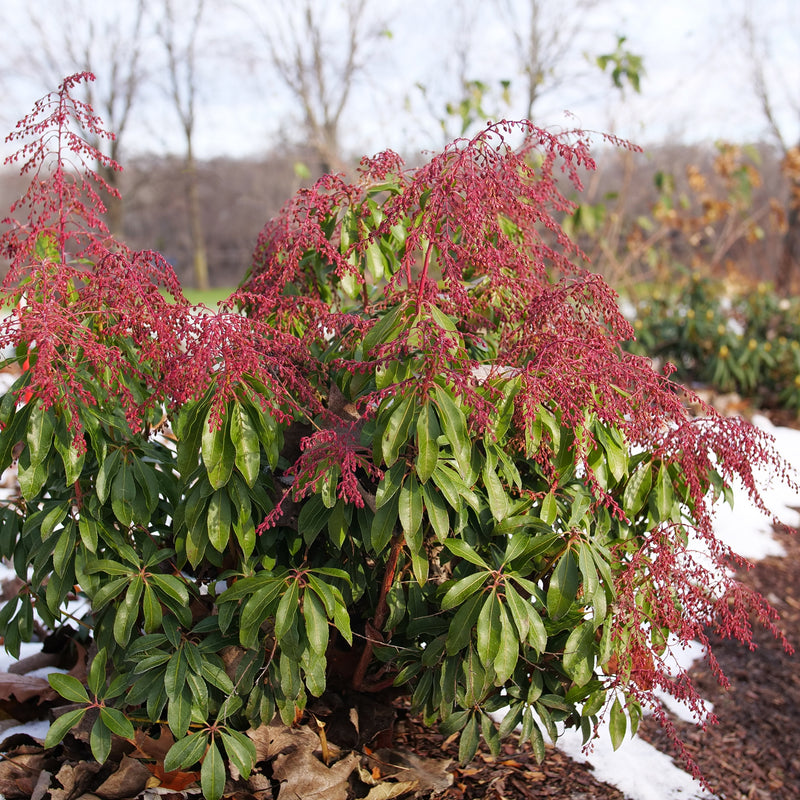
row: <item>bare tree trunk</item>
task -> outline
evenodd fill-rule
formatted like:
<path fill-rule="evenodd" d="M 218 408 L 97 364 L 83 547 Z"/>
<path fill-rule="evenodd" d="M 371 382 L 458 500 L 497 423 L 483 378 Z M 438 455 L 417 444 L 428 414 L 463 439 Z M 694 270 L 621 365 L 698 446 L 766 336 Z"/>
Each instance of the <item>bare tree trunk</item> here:
<path fill-rule="evenodd" d="M 380 40 L 386 34 L 382 27 L 370 27 L 366 12 L 370 0 L 345 0 L 343 6 L 346 29 L 336 38 L 329 36 L 326 4 L 315 0 L 303 0 L 295 3 L 278 3 L 265 15 L 252 14 L 251 20 L 266 47 L 265 52 L 282 84 L 290 91 L 301 112 L 307 140 L 316 153 L 323 172 L 342 171 L 346 167 L 341 151 L 340 132 L 343 115 L 358 77 L 366 71 L 369 60 L 367 46 Z"/>
<path fill-rule="evenodd" d="M 193 273 L 196 287 L 201 290 L 209 289 L 209 282 L 207 252 L 205 236 L 202 221 L 202 210 L 200 200 L 198 174 L 190 139 L 186 159 L 186 182 L 187 206 L 193 256 Z"/>
<path fill-rule="evenodd" d="M 786 228 L 783 238 L 780 257 L 776 275 L 776 290 L 783 295 L 791 294 L 796 274 L 800 265 L 800 144 L 787 151 L 783 167 L 789 183 L 789 195 Z"/>
<path fill-rule="evenodd" d="M 749 58 L 754 92 L 760 105 L 762 114 L 773 136 L 784 155 L 782 170 L 788 182 L 788 197 L 786 209 L 786 226 L 775 278 L 776 289 L 780 294 L 787 295 L 791 292 L 800 259 L 800 142 L 791 148 L 781 127 L 775 109 L 783 104 L 795 112 L 796 117 L 800 120 L 800 105 L 795 94 L 781 95 L 781 83 L 775 80 L 774 70 L 770 70 L 773 53 L 763 32 L 758 30 L 758 19 L 753 8 L 749 7 L 742 20 Z"/>
<path fill-rule="evenodd" d="M 198 77 L 197 62 L 197 46 L 204 10 L 205 0 L 196 0 L 189 25 L 179 21 L 172 0 L 164 0 L 164 17 L 158 31 L 167 55 L 168 69 L 169 93 L 183 128 L 186 148 L 184 157 L 188 224 L 192 249 L 192 267 L 196 289 L 209 289 L 209 280 L 206 241 L 203 227 L 197 167 L 193 148 Z M 181 33 L 184 38 L 181 44 Z"/>

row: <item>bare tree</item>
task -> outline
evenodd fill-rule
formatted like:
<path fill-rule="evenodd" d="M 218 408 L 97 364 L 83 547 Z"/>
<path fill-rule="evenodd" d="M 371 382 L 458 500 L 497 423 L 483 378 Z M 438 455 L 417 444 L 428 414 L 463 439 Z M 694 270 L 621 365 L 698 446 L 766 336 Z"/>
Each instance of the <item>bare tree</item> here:
<path fill-rule="evenodd" d="M 565 13 L 563 3 L 551 0 L 494 0 L 513 42 L 519 72 L 523 79 L 523 105 L 525 118 L 533 118 L 534 108 L 543 94 L 558 90 L 570 76 L 564 67 L 568 58 L 575 55 L 576 41 L 585 28 L 587 21 L 587 11 L 598 5 L 599 0 L 574 0 L 569 5 L 569 13 Z"/>
<path fill-rule="evenodd" d="M 596 70 L 609 71 L 614 90 L 622 91 L 629 86 L 638 93 L 640 78 L 644 73 L 642 58 L 627 50 L 625 37 L 616 33 L 616 48 L 602 54 L 594 49 L 612 41 L 609 16 L 600 13 L 613 0 L 574 0 L 567 6 L 559 0 L 493 0 L 483 3 L 466 3 L 461 0 L 446 0 L 440 8 L 446 10 L 447 34 L 441 34 L 437 28 L 435 36 L 447 35 L 446 52 L 439 75 L 419 83 L 428 111 L 436 117 L 444 111 L 448 118 L 439 120 L 446 136 L 452 139 L 453 123 L 459 129 L 455 135 L 465 135 L 469 130 L 493 117 L 508 116 L 534 119 L 543 115 L 543 100 L 558 97 L 561 110 L 564 103 L 593 99 L 607 91 L 608 83 L 596 80 Z M 502 53 L 502 58 L 487 58 L 486 53 Z M 442 91 L 443 84 L 451 87 Z"/>
<path fill-rule="evenodd" d="M 167 61 L 166 76 L 168 84 L 167 90 L 183 131 L 185 147 L 184 160 L 184 174 L 188 221 L 192 251 L 193 274 L 197 288 L 206 290 L 209 286 L 207 251 L 202 216 L 199 188 L 199 179 L 194 147 L 194 140 L 198 86 L 198 42 L 205 6 L 204 0 L 195 0 L 190 14 L 180 16 L 176 13 L 175 0 L 163 0 L 163 15 L 158 26 L 158 34 L 165 50 Z"/>
<path fill-rule="evenodd" d="M 777 48 L 769 41 L 770 32 L 774 35 L 776 27 L 772 25 L 769 32 L 758 21 L 753 6 L 748 3 L 743 14 L 742 25 L 746 40 L 753 88 L 758 105 L 773 139 L 782 153 L 784 174 L 788 184 L 784 232 L 775 280 L 777 292 L 789 294 L 800 262 L 800 96 L 797 83 L 797 70 L 787 76 L 777 64 Z M 796 45 L 800 38 L 800 14 L 796 6 L 791 9 L 787 7 L 778 27 L 782 31 L 791 30 L 794 36 L 786 37 Z M 794 132 L 795 140 L 790 136 L 789 129 L 794 126 L 798 129 Z"/>
<path fill-rule="evenodd" d="M 352 97 L 355 84 L 368 63 L 368 51 L 386 31 L 379 25 L 371 25 L 366 12 L 371 0 L 345 0 L 339 13 L 335 5 L 315 0 L 301 0 L 291 3 L 269 3 L 269 18 L 251 17 L 270 62 L 282 84 L 286 87 L 299 107 L 308 143 L 318 155 L 322 172 L 344 169 L 340 134 L 344 112 Z"/>
<path fill-rule="evenodd" d="M 125 135 L 144 80 L 143 51 L 147 19 L 148 0 L 134 0 L 121 7 L 101 0 L 41 0 L 36 3 L 25 3 L 18 17 L 13 13 L 4 14 L 4 56 L 25 67 L 20 76 L 39 84 L 41 91 L 47 91 L 58 85 L 67 75 L 80 71 L 92 72 L 98 80 L 85 83 L 85 99 L 103 119 L 106 127 L 115 133 L 114 140 L 92 143 L 115 160 L 119 161 Z M 109 227 L 114 234 L 122 234 L 124 212 L 121 200 L 109 196 L 106 200 Z M 118 188 L 119 172 L 98 164 L 98 171 L 111 187 Z"/>

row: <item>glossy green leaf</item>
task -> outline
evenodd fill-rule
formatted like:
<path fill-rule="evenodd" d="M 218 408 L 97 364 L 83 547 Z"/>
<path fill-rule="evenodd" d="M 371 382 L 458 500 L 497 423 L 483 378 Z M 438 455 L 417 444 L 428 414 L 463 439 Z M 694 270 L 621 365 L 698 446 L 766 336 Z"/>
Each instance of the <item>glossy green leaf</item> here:
<path fill-rule="evenodd" d="M 239 402 L 235 402 L 230 411 L 230 435 L 235 448 L 235 465 L 244 478 L 248 486 L 253 487 L 258 477 L 260 465 L 260 444 L 257 431 L 247 411 Z"/>
<path fill-rule="evenodd" d="M 374 324 L 363 340 L 363 348 L 365 356 L 369 355 L 371 350 L 378 345 L 386 343 L 395 339 L 400 332 L 404 322 L 403 318 L 406 312 L 406 306 L 399 305 L 389 311 Z"/>
<path fill-rule="evenodd" d="M 507 605 L 513 621 L 517 630 L 518 638 L 522 641 L 527 639 L 531 624 L 528 607 L 530 603 L 522 598 L 509 581 L 507 581 L 504 587 L 504 593 Z"/>
<path fill-rule="evenodd" d="M 438 420 L 430 403 L 426 402 L 422 405 L 416 424 L 416 433 L 417 453 L 415 461 L 416 474 L 420 482 L 424 484 L 429 480 L 438 462 L 439 456 L 438 436 L 440 432 Z"/>
<path fill-rule="evenodd" d="M 112 483 L 122 459 L 122 454 L 119 449 L 115 449 L 103 460 L 98 469 L 95 481 L 95 487 L 97 495 L 101 503 L 105 503 L 110 493 Z"/>
<path fill-rule="evenodd" d="M 164 759 L 164 771 L 169 772 L 177 770 L 187 770 L 196 764 L 202 757 L 206 749 L 208 741 L 207 732 L 201 731 L 176 740 L 167 753 Z"/>
<path fill-rule="evenodd" d="M 107 650 L 104 646 L 96 654 L 92 660 L 87 679 L 88 686 L 91 692 L 97 697 L 102 697 L 105 686 L 106 680 Z"/>
<path fill-rule="evenodd" d="M 306 590 L 303 597 L 303 614 L 308 641 L 316 657 L 323 658 L 328 645 L 329 637 L 329 627 L 326 613 L 321 601 L 314 592 Z"/>
<path fill-rule="evenodd" d="M 627 473 L 628 465 L 628 452 L 621 435 L 619 431 L 615 429 L 607 429 L 603 425 L 598 423 L 595 427 L 595 431 L 598 439 L 606 455 L 606 461 L 612 474 L 617 482 L 622 480 Z"/>
<path fill-rule="evenodd" d="M 31 468 L 35 468 L 43 462 L 47 457 L 53 442 L 54 431 L 53 414 L 51 410 L 45 410 L 41 401 L 34 405 L 29 418 L 26 437 L 29 454 L 29 461 Z"/>
<path fill-rule="evenodd" d="M 255 590 L 243 606 L 241 613 L 239 631 L 240 641 L 243 647 L 256 648 L 261 625 L 270 613 L 271 607 L 284 585 L 282 581 L 275 579 L 262 588 Z"/>
<path fill-rule="evenodd" d="M 399 490 L 404 478 L 406 474 L 406 465 L 402 462 L 396 462 L 391 468 L 385 471 L 383 477 L 379 483 L 376 490 L 376 508 L 379 509 L 395 496 Z"/>
<path fill-rule="evenodd" d="M 85 688 L 81 682 L 73 676 L 59 673 L 51 673 L 47 678 L 52 688 L 67 700 L 71 702 L 84 703 L 89 703 L 89 697 Z"/>
<path fill-rule="evenodd" d="M 80 476 L 85 462 L 86 450 L 82 450 L 77 447 L 72 432 L 63 423 L 57 428 L 54 443 L 64 466 L 65 483 L 69 486 L 73 485 Z"/>
<path fill-rule="evenodd" d="M 565 645 L 563 663 L 566 672 L 578 686 L 583 686 L 590 681 L 594 674 L 595 652 L 596 645 L 594 627 L 590 622 L 586 622 L 572 630 Z"/>
<path fill-rule="evenodd" d="M 445 593 L 441 601 L 441 609 L 444 611 L 460 606 L 465 600 L 476 592 L 479 591 L 490 575 L 486 572 L 475 572 L 452 583 Z"/>
<path fill-rule="evenodd" d="M 89 742 L 91 751 L 94 758 L 98 763 L 103 764 L 107 759 L 110 753 L 111 747 L 111 731 L 106 725 L 101 714 L 95 721 L 90 732 Z"/>
<path fill-rule="evenodd" d="M 66 712 L 65 714 L 58 716 L 50 726 L 47 732 L 45 740 L 45 748 L 52 748 L 59 743 L 70 729 L 75 726 L 82 720 L 88 709 L 87 707 Z"/>
<path fill-rule="evenodd" d="M 63 529 L 59 537 L 53 552 L 53 568 L 56 575 L 64 577 L 66 567 L 73 563 L 73 559 L 77 537 L 74 520 L 69 520 Z"/>
<path fill-rule="evenodd" d="M 122 738 L 133 740 L 135 733 L 133 726 L 123 713 L 117 709 L 103 706 L 100 710 L 100 717 L 103 721 L 108 729 L 114 734 Z"/>
<path fill-rule="evenodd" d="M 482 475 L 487 496 L 489 507 L 495 520 L 502 522 L 508 514 L 509 500 L 507 493 L 495 471 L 487 461 L 484 465 Z"/>
<path fill-rule="evenodd" d="M 472 630 L 476 624 L 482 605 L 482 594 L 476 593 L 467 598 L 454 615 L 449 626 L 446 642 L 446 651 L 448 655 L 452 656 L 465 649 L 472 639 Z"/>
<path fill-rule="evenodd" d="M 350 620 L 350 616 L 345 605 L 337 602 L 335 607 L 333 620 L 335 626 L 349 645 L 352 645 L 353 639 Z"/>
<path fill-rule="evenodd" d="M 248 779 L 257 757 L 257 753 L 254 743 L 246 734 L 233 730 L 220 732 L 221 740 L 229 759 L 244 779 Z"/>
<path fill-rule="evenodd" d="M 330 513 L 327 522 L 327 528 L 330 541 L 338 548 L 342 547 L 349 534 L 351 524 L 353 515 L 353 505 L 340 498 Z"/>
<path fill-rule="evenodd" d="M 476 715 L 472 714 L 463 729 L 459 741 L 459 762 L 464 765 L 473 759 L 477 750 L 479 742 L 479 723 Z"/>
<path fill-rule="evenodd" d="M 135 482 L 132 465 L 122 458 L 111 486 L 110 497 L 113 511 L 116 517 L 123 526 L 128 527 L 134 523 L 134 505 L 137 495 L 137 486 Z"/>
<path fill-rule="evenodd" d="M 232 522 L 230 501 L 227 488 L 216 490 L 209 500 L 207 515 L 207 525 L 209 542 L 218 552 L 222 552 L 227 548 L 230 536 Z"/>
<path fill-rule="evenodd" d="M 123 647 L 128 644 L 140 610 L 139 603 L 143 588 L 143 580 L 138 576 L 129 583 L 124 600 L 118 605 L 113 627 L 114 639 Z"/>
<path fill-rule="evenodd" d="M 298 612 L 299 588 L 298 581 L 294 580 L 289 583 L 288 589 L 284 593 L 279 602 L 275 617 L 275 635 L 278 641 L 285 637 L 293 625 Z"/>
<path fill-rule="evenodd" d="M 92 606 L 95 611 L 102 609 L 110 600 L 122 593 L 129 582 L 126 577 L 120 577 L 103 584 L 97 592 L 92 597 Z"/>
<path fill-rule="evenodd" d="M 175 697 L 182 689 L 185 683 L 188 666 L 187 661 L 181 649 L 172 654 L 166 666 L 164 674 L 164 684 L 168 697 Z"/>
<path fill-rule="evenodd" d="M 409 472 L 400 489 L 398 499 L 398 516 L 402 527 L 407 537 L 414 537 L 421 528 L 423 512 L 423 496 L 416 478 L 415 474 Z"/>
<path fill-rule="evenodd" d="M 307 546 L 310 546 L 315 540 L 320 531 L 324 528 L 331 514 L 331 510 L 326 508 L 319 495 L 315 494 L 309 497 L 304 503 L 301 508 L 298 517 L 298 530 Z"/>
<path fill-rule="evenodd" d="M 20 492 L 25 500 L 32 501 L 42 489 L 47 481 L 48 473 L 46 461 L 35 465 L 31 465 L 29 459 L 29 449 L 24 449 L 20 457 L 18 463 L 17 480 L 20 488 Z"/>
<path fill-rule="evenodd" d="M 618 697 L 614 701 L 609 712 L 608 725 L 609 723 L 609 732 L 614 750 L 618 749 L 621 745 L 624 739 L 627 729 L 627 717 Z"/>
<path fill-rule="evenodd" d="M 510 679 L 514 672 L 519 658 L 519 647 L 520 643 L 517 632 L 505 607 L 498 599 L 500 632 L 498 649 L 492 664 L 496 677 L 496 685 L 500 686 Z"/>
<path fill-rule="evenodd" d="M 381 452 L 384 463 L 389 467 L 393 465 L 397 459 L 400 451 L 406 444 L 409 437 L 409 433 L 415 416 L 415 400 L 412 394 L 407 394 L 393 407 L 382 435 L 381 442 Z"/>
<path fill-rule="evenodd" d="M 382 553 L 386 548 L 391 540 L 396 528 L 398 520 L 399 500 L 398 493 L 391 498 L 388 502 L 377 510 L 374 516 L 371 527 L 370 538 L 371 549 L 377 554 Z"/>
<path fill-rule="evenodd" d="M 434 401 L 437 407 L 441 424 L 459 468 L 462 474 L 466 475 L 471 472 L 472 442 L 468 434 L 466 418 L 464 413 L 454 400 L 448 391 L 442 387 L 437 386 L 434 390 Z"/>
<path fill-rule="evenodd" d="M 157 473 L 151 464 L 139 458 L 134 458 L 132 462 L 133 469 L 136 482 L 142 491 L 147 511 L 145 515 L 145 520 L 140 524 L 145 524 L 150 515 L 154 512 L 157 507 L 162 489 L 159 484 L 159 479 L 163 480 L 163 476 Z"/>
<path fill-rule="evenodd" d="M 189 593 L 186 584 L 182 579 L 175 575 L 157 574 L 153 574 L 149 578 L 159 592 L 173 600 L 177 603 L 187 606 L 189 605 Z"/>
<path fill-rule="evenodd" d="M 191 721 L 192 702 L 193 698 L 190 688 L 185 682 L 176 694 L 168 697 L 167 716 L 167 722 L 176 740 L 186 735 Z"/>
<path fill-rule="evenodd" d="M 640 465 L 630 477 L 625 487 L 622 506 L 624 511 L 628 517 L 632 519 L 639 511 L 645 503 L 650 492 L 652 481 L 652 472 L 650 462 Z"/>
<path fill-rule="evenodd" d="M 200 772 L 200 785 L 203 790 L 203 797 L 207 800 L 220 800 L 225 789 L 225 765 L 216 742 L 212 741 L 206 753 Z"/>
<path fill-rule="evenodd" d="M 222 667 L 212 663 L 208 660 L 204 660 L 202 666 L 203 677 L 211 684 L 217 687 L 223 694 L 228 695 L 234 692 L 234 687 L 233 683 Z"/>
<path fill-rule="evenodd" d="M 661 521 L 668 520 L 671 514 L 674 497 L 672 483 L 669 474 L 668 466 L 663 463 L 659 470 L 654 489 L 655 503 Z"/>
<path fill-rule="evenodd" d="M 491 572 L 491 568 L 486 562 L 468 543 L 461 539 L 451 538 L 445 541 L 445 546 L 452 554 L 486 570 Z"/>
<path fill-rule="evenodd" d="M 176 466 L 181 476 L 186 477 L 197 467 L 200 459 L 201 442 L 204 430 L 203 426 L 206 416 L 205 403 L 196 402 L 183 406 L 175 421 L 176 425 L 175 432 L 178 438 Z"/>
<path fill-rule="evenodd" d="M 578 564 L 582 582 L 583 590 L 583 595 L 586 599 L 592 597 L 596 591 L 599 583 L 597 569 L 591 552 L 592 546 L 589 542 L 581 541 L 578 546 Z"/>
<path fill-rule="evenodd" d="M 476 631 L 476 646 L 478 655 L 482 663 L 487 670 L 491 668 L 498 653 L 501 638 L 499 602 L 496 593 L 492 590 L 485 600 L 478 617 Z"/>
<path fill-rule="evenodd" d="M 235 462 L 236 450 L 230 436 L 230 414 L 226 413 L 221 423 L 213 421 L 213 412 L 210 408 L 204 423 L 201 441 L 201 451 L 202 459 L 207 471 L 209 481 L 213 489 L 219 489 L 225 485 L 230 478 Z"/>
<path fill-rule="evenodd" d="M 558 515 L 558 508 L 554 493 L 551 491 L 543 498 L 540 512 L 542 521 L 549 525 L 553 525 Z"/>
<path fill-rule="evenodd" d="M 96 553 L 98 542 L 98 528 L 96 520 L 82 514 L 78 521 L 78 528 L 83 546 L 92 553 Z"/>
<path fill-rule="evenodd" d="M 442 494 L 432 483 L 422 485 L 421 490 L 423 495 L 425 510 L 432 529 L 436 537 L 440 543 L 445 541 L 450 534 L 450 523 L 449 514 L 446 503 Z"/>
<path fill-rule="evenodd" d="M 569 550 L 560 557 L 552 574 L 547 593 L 547 609 L 550 616 L 553 620 L 558 620 L 568 612 L 576 599 L 579 586 L 579 573 L 574 554 Z"/>

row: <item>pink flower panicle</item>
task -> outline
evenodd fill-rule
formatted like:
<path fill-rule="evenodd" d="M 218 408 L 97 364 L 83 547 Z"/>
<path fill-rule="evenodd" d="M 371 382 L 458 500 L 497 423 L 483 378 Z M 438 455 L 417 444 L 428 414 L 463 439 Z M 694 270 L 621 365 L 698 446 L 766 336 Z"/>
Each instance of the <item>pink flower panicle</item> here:
<path fill-rule="evenodd" d="M 119 171 L 119 165 L 88 142 L 86 137 L 112 139 L 113 135 L 105 130 L 100 119 L 87 104 L 73 97 L 71 91 L 82 82 L 95 80 L 91 72 L 73 74 L 63 81 L 58 90 L 47 95 L 36 103 L 32 112 L 21 120 L 6 140 L 25 142 L 16 152 L 4 160 L 6 164 L 21 162 L 21 173 L 31 175 L 31 181 L 25 194 L 11 206 L 11 214 L 27 209 L 27 219 L 20 221 L 12 217 L 2 221 L 11 227 L 0 238 L 0 249 L 12 263 L 6 285 L 22 279 L 25 267 L 35 258 L 42 235 L 49 236 L 62 262 L 71 245 L 77 257 L 92 257 L 106 248 L 108 230 L 102 219 L 105 209 L 99 193 L 118 194 L 96 171 L 96 164 Z"/>

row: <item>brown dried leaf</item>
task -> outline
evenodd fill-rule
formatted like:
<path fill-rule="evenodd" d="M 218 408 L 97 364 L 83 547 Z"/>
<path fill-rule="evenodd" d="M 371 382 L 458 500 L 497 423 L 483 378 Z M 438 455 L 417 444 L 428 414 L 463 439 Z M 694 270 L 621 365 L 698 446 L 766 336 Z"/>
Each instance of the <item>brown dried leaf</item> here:
<path fill-rule="evenodd" d="M 386 781 L 378 784 L 372 788 L 364 800 L 390 800 L 390 798 L 395 798 L 412 791 L 418 788 L 418 781 L 407 781 L 393 782 Z"/>
<path fill-rule="evenodd" d="M 174 743 L 174 738 L 168 726 L 162 725 L 160 728 L 160 734 L 157 739 L 150 736 L 143 729 L 136 729 L 135 733 L 134 742 L 135 747 L 130 755 L 135 758 L 150 759 L 163 763 L 167 753 Z"/>
<path fill-rule="evenodd" d="M 261 725 L 256 729 L 247 730 L 247 734 L 255 744 L 256 752 L 256 763 L 268 760 L 284 752 L 294 749 L 303 749 L 313 752 L 321 747 L 319 737 L 305 725 L 295 728 L 288 727 L 278 720 L 274 720 L 268 724 Z"/>
<path fill-rule="evenodd" d="M 38 778 L 45 766 L 46 758 L 42 753 L 34 754 L 17 755 L 11 759 L 0 760 L 0 794 L 9 800 L 20 798 L 30 798 L 32 794 Z"/>
<path fill-rule="evenodd" d="M 61 787 L 51 788 L 50 793 L 50 800 L 72 800 L 87 791 L 94 782 L 94 777 L 103 766 L 93 761 L 82 761 L 72 764 L 64 764 L 55 775 L 55 781 Z"/>
<path fill-rule="evenodd" d="M 280 796 L 293 800 L 318 800 L 322 798 L 329 800 L 347 800 L 350 774 L 356 769 L 359 758 L 356 754 L 352 753 L 328 768 L 315 757 L 311 749 L 299 747 L 277 756 L 273 766 L 273 777 L 281 782 Z"/>
<path fill-rule="evenodd" d="M 200 772 L 185 772 L 177 770 L 165 772 L 163 768 L 163 762 L 158 762 L 152 765 L 147 765 L 148 770 L 154 777 L 160 787 L 169 790 L 177 792 L 182 791 L 200 779 Z"/>
<path fill-rule="evenodd" d="M 120 800 L 138 795 L 145 787 L 151 776 L 150 770 L 141 762 L 124 755 L 117 770 L 93 791 L 104 800 Z"/>
<path fill-rule="evenodd" d="M 30 700 L 35 700 L 40 703 L 54 700 L 59 696 L 44 678 L 4 673 L 0 673 L 0 700 L 15 700 L 19 702 L 26 702 Z"/>
<path fill-rule="evenodd" d="M 452 761 L 448 759 L 437 759 L 421 757 L 410 751 L 395 749 L 380 749 L 373 754 L 373 758 L 378 761 L 383 776 L 388 777 L 394 775 L 405 781 L 417 782 L 419 792 L 424 793 L 442 791 L 453 784 L 453 774 L 447 770 Z"/>

